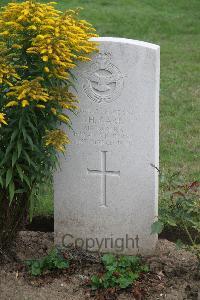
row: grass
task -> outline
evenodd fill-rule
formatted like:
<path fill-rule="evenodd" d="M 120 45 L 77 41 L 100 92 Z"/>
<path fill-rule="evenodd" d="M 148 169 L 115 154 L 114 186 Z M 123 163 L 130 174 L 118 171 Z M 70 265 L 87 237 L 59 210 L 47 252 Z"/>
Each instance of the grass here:
<path fill-rule="evenodd" d="M 200 180 L 200 29 L 200 20 L 199 16 L 200 6 L 200 0 L 167 0 L 117 0 L 113 1 L 109 0 L 64 0 L 59 2 L 58 8 L 63 10 L 67 8 L 83 7 L 84 9 L 81 14 L 82 18 L 85 18 L 94 24 L 100 36 L 109 36 L 124 37 L 152 42 L 161 46 L 161 79 L 160 102 L 160 168 L 168 172 L 180 170 L 188 180 Z M 51 200 L 47 201 L 44 208 L 44 197 L 41 195 L 42 200 L 38 203 L 37 213 L 53 212 L 52 197 L 47 197 Z M 4 5 L 9 1 L 2 1 Z"/>
<path fill-rule="evenodd" d="M 33 214 L 38 216 L 41 215 L 53 215 L 54 211 L 54 207 L 53 200 L 54 202 L 53 195 L 53 191 L 51 182 L 50 182 L 45 185 L 40 186 L 40 190 L 38 196 L 38 201 L 36 201 L 36 205 L 35 205 Z"/>

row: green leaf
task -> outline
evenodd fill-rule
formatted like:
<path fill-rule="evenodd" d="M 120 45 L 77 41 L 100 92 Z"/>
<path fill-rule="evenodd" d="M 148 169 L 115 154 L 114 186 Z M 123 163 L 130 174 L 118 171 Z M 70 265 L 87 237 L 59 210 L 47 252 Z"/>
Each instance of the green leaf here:
<path fill-rule="evenodd" d="M 37 261 L 33 263 L 31 267 L 31 274 L 34 276 L 38 276 L 42 274 L 42 270 L 43 271 L 41 266 L 39 262 L 38 263 Z"/>
<path fill-rule="evenodd" d="M 14 197 L 15 192 L 15 188 L 14 183 L 12 180 L 9 185 L 9 191 L 10 203 L 10 205 Z"/>
<path fill-rule="evenodd" d="M 2 176 L 0 176 L 0 182 L 2 189 L 4 187 L 3 180 Z"/>
<path fill-rule="evenodd" d="M 138 279 L 138 275 L 137 274 L 133 274 L 135 275 L 130 277 L 128 275 L 127 277 L 127 273 L 126 275 L 120 277 L 118 280 L 119 287 L 123 289 L 126 288 L 132 284 L 133 282 L 134 281 Z"/>
<path fill-rule="evenodd" d="M 102 261 L 104 264 L 105 265 L 112 265 L 115 261 L 115 256 L 112 254 L 105 254 L 104 256 L 103 254 Z"/>
<path fill-rule="evenodd" d="M 29 165 L 30 167 L 31 161 L 31 160 L 28 154 L 25 150 L 23 150 L 23 154 L 24 154 Z"/>
<path fill-rule="evenodd" d="M 101 287 L 101 284 L 100 279 L 97 275 L 93 275 L 92 277 L 91 275 L 92 289 L 96 289 Z"/>
<path fill-rule="evenodd" d="M 15 151 L 12 156 L 12 168 L 14 166 L 18 158 L 18 153 Z"/>
<path fill-rule="evenodd" d="M 59 269 L 65 269 L 69 267 L 69 262 L 66 260 L 62 260 L 60 261 L 56 261 L 55 263 L 55 267 L 57 267 Z"/>
<path fill-rule="evenodd" d="M 25 142 L 27 138 L 27 133 L 25 128 L 23 126 L 22 128 L 22 132 L 24 139 Z"/>
<path fill-rule="evenodd" d="M 141 267 L 141 271 L 144 272 L 149 272 L 150 271 L 148 266 L 146 265 L 145 265 Z"/>
<path fill-rule="evenodd" d="M 28 119 L 28 123 L 34 134 L 37 134 L 38 132 L 37 128 L 34 126 L 30 120 L 31 119 Z"/>
<path fill-rule="evenodd" d="M 158 221 L 154 222 L 151 226 L 151 234 L 159 234 L 163 231 L 164 227 L 164 225 L 161 221 Z"/>
<path fill-rule="evenodd" d="M 18 140 L 17 144 L 18 158 L 20 157 L 22 149 L 22 144 L 20 140 Z"/>
<path fill-rule="evenodd" d="M 6 188 L 7 188 L 11 181 L 12 177 L 12 170 L 13 172 L 12 168 L 11 168 L 7 170 L 6 177 Z"/>
<path fill-rule="evenodd" d="M 33 145 L 33 150 L 39 153 L 41 153 L 40 149 L 35 145 Z"/>
<path fill-rule="evenodd" d="M 175 227 L 177 226 L 176 221 L 171 218 L 169 218 L 168 217 L 167 222 L 170 226 Z"/>
<path fill-rule="evenodd" d="M 24 174 L 23 173 L 23 178 L 25 182 L 26 182 L 30 189 L 31 185 L 31 182 L 28 177 Z"/>
<path fill-rule="evenodd" d="M 23 114 L 20 118 L 19 123 L 19 129 L 23 128 L 22 127 L 23 119 Z"/>
<path fill-rule="evenodd" d="M 11 137 L 10 142 L 13 142 L 18 134 L 19 132 L 19 130 L 17 129 L 15 129 L 12 134 Z"/>
<path fill-rule="evenodd" d="M 113 273 L 116 269 L 117 267 L 117 262 L 116 262 L 111 265 L 107 265 L 106 268 L 108 271 Z"/>
<path fill-rule="evenodd" d="M 21 168 L 19 164 L 16 164 L 16 167 L 21 180 L 23 183 L 24 175 L 23 170 Z"/>
<path fill-rule="evenodd" d="M 10 143 L 6 150 L 5 157 L 5 159 L 7 159 L 9 152 L 13 149 L 14 145 L 13 143 Z"/>
<path fill-rule="evenodd" d="M 25 265 L 31 267 L 31 266 L 34 262 L 34 260 L 30 259 L 25 261 Z"/>
<path fill-rule="evenodd" d="M 32 166 L 33 166 L 35 170 L 38 170 L 39 168 L 39 166 L 32 161 L 30 162 Z"/>
<path fill-rule="evenodd" d="M 33 150 L 34 146 L 33 142 L 30 136 L 28 135 L 27 134 L 27 139 L 30 145 L 32 150 Z"/>
<path fill-rule="evenodd" d="M 118 265 L 122 267 L 136 266 L 139 265 L 140 261 L 140 258 L 137 256 L 121 256 L 119 260 L 119 261 Z"/>

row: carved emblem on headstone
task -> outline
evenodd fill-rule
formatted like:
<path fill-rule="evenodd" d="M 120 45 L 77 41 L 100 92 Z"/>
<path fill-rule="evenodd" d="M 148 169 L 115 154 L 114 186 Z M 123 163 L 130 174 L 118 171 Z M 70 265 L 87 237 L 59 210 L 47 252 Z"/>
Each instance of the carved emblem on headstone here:
<path fill-rule="evenodd" d="M 120 95 L 124 84 L 124 80 L 122 75 L 120 71 L 117 67 L 112 64 L 111 59 L 111 54 L 104 52 L 100 52 L 92 63 L 87 71 L 81 74 L 82 80 L 83 78 L 82 84 L 82 88 L 89 98 L 95 102 L 100 103 L 109 103 L 116 100 Z"/>

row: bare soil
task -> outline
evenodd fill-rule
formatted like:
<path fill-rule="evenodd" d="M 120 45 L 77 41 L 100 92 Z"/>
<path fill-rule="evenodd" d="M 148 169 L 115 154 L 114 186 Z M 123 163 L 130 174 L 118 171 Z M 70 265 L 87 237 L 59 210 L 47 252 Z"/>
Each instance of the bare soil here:
<path fill-rule="evenodd" d="M 12 250 L 13 256 L 18 261 L 14 262 L 8 257 L 4 256 L 4 260 L 0 266 L 0 300 L 65 300 L 82 300 L 86 299 L 109 300 L 127 300 L 132 299 L 141 300 L 145 299 L 150 300 L 162 299 L 173 300 L 200 300 L 200 279 L 197 260 L 195 256 L 188 251 L 177 249 L 175 244 L 166 240 L 159 240 L 155 255 L 145 258 L 146 263 L 150 266 L 150 272 L 144 275 L 129 289 L 122 291 L 112 289 L 96 292 L 91 291 L 87 284 L 91 275 L 100 271 L 102 267 L 98 256 L 75 249 L 68 253 L 73 259 L 70 269 L 59 272 L 50 272 L 42 276 L 36 278 L 29 275 L 22 262 L 27 259 L 35 258 L 39 258 L 47 254 L 53 246 L 53 233 L 21 231 Z"/>

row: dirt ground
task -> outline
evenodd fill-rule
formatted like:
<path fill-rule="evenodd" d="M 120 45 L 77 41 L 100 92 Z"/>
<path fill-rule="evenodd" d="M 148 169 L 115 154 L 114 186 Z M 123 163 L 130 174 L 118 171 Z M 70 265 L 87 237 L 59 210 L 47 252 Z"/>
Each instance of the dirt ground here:
<path fill-rule="evenodd" d="M 152 300 L 160 299 L 175 300 L 183 300 L 187 299 L 196 300 L 200 300 L 200 277 L 197 268 L 197 258 L 192 254 L 184 250 L 177 250 L 175 244 L 166 240 L 159 240 L 155 255 L 144 259 L 150 267 L 150 272 L 144 275 L 130 288 L 124 291 L 108 290 L 97 293 L 92 292 L 86 284 L 90 276 L 98 271 L 101 267 L 97 256 L 76 250 L 69 254 L 73 256 L 75 264 L 67 271 L 49 273 L 36 278 L 29 275 L 23 266 L 20 260 L 24 261 L 25 259 L 36 258 L 46 255 L 53 246 L 53 234 L 27 231 L 21 231 L 17 239 L 16 244 L 12 251 L 17 254 L 19 261 L 14 263 L 5 258 L 3 263 L 0 266 L 0 300 L 65 300 L 82 300 L 87 299 L 110 300 L 127 300 L 132 299 L 141 300 L 145 299 Z"/>

